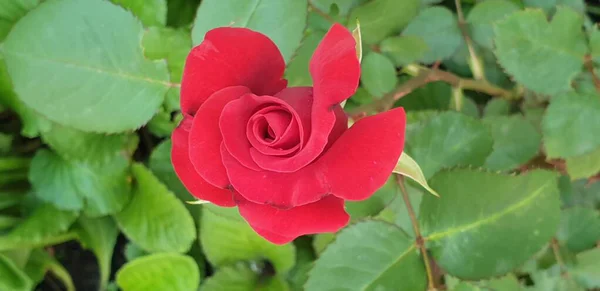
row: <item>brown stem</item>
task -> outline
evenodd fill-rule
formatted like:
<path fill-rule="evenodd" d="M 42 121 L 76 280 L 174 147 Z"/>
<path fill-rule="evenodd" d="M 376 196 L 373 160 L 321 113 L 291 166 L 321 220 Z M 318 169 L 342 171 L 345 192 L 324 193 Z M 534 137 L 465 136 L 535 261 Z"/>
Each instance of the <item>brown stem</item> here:
<path fill-rule="evenodd" d="M 584 63 L 585 67 L 591 74 L 594 85 L 597 91 L 600 92 L 600 79 L 596 73 L 594 67 L 592 57 L 589 55 L 587 55 L 586 54 Z"/>
<path fill-rule="evenodd" d="M 408 212 L 415 235 L 416 239 L 416 245 L 419 249 L 421 254 L 422 254 L 427 276 L 428 280 L 428 291 L 436 290 L 434 279 L 429 256 L 427 250 L 425 246 L 425 240 L 421 234 L 416 215 L 412 206 L 409 198 L 408 193 L 404 185 L 404 177 L 400 175 L 396 175 L 397 183 L 401 191 L 404 202 Z"/>
<path fill-rule="evenodd" d="M 312 1 L 308 1 L 308 8 L 321 16 L 325 19 L 332 23 L 336 23 L 335 19 L 332 18 L 329 14 L 314 6 L 311 2 Z"/>
<path fill-rule="evenodd" d="M 566 266 L 564 261 L 560 252 L 560 247 L 557 239 L 553 237 L 550 243 L 552 249 L 556 260 L 558 265 L 559 265 L 561 272 L 563 275 L 568 276 L 568 274 L 566 270 Z"/>
<path fill-rule="evenodd" d="M 417 72 L 415 77 L 407 81 L 401 85 L 395 90 L 372 103 L 360 106 L 348 112 L 351 117 L 360 116 L 374 111 L 379 112 L 385 111 L 390 109 L 396 101 L 407 95 L 413 91 L 431 82 L 438 81 L 442 81 L 454 86 L 460 86 L 465 90 L 479 91 L 493 96 L 497 96 L 509 99 L 513 97 L 513 93 L 509 91 L 494 85 L 484 80 L 465 79 L 446 71 L 435 69 L 431 69 L 423 67 L 417 67 Z"/>

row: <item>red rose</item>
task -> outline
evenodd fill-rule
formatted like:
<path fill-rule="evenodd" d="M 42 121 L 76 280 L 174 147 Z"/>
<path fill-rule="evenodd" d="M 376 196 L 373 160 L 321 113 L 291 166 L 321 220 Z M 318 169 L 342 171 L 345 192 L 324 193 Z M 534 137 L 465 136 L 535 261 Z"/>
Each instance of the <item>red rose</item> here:
<path fill-rule="evenodd" d="M 344 200 L 365 200 L 387 181 L 403 149 L 405 122 L 405 112 L 400 108 L 361 119 L 348 129 L 347 117 L 339 104 L 355 93 L 359 82 L 360 68 L 355 49 L 355 42 L 350 32 L 340 24 L 334 24 L 316 50 L 309 65 L 314 87 L 288 87 L 283 75 L 285 63 L 276 45 L 265 35 L 243 28 L 219 28 L 209 31 L 200 45 L 192 49 L 186 61 L 181 90 L 181 107 L 184 118 L 173 134 L 172 159 L 176 173 L 191 193 L 198 198 L 225 207 L 238 206 L 242 216 L 257 233 L 276 244 L 286 243 L 301 235 L 337 231 L 348 223 L 349 217 L 344 208 Z"/>

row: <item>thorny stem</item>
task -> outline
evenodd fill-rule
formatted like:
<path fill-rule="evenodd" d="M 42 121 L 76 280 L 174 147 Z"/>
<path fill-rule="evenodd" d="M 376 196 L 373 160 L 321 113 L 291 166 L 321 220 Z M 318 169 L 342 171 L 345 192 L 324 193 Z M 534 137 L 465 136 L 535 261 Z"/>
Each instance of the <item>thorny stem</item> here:
<path fill-rule="evenodd" d="M 470 66 L 474 79 L 479 80 L 484 80 L 485 78 L 483 67 L 481 60 L 477 55 L 473 45 L 473 43 L 469 35 L 465 19 L 463 13 L 461 4 L 461 0 L 455 0 L 455 4 L 457 12 L 458 20 L 458 25 L 462 35 L 464 39 L 469 52 L 470 58 L 469 62 Z"/>
<path fill-rule="evenodd" d="M 564 275 L 568 275 L 568 273 L 566 273 L 566 269 L 564 261 L 561 254 L 560 253 L 560 247 L 558 242 L 556 238 L 552 238 L 551 242 L 550 243 L 552 249 L 556 260 L 559 266 L 561 271 Z"/>
<path fill-rule="evenodd" d="M 428 290 L 432 291 L 437 290 L 435 286 L 432 269 L 430 264 L 430 260 L 425 245 L 425 240 L 421 234 L 420 230 L 415 213 L 410 201 L 408 194 L 404 185 L 404 176 L 396 174 L 397 183 L 401 191 L 403 199 L 409 215 L 416 238 L 416 244 L 422 254 L 427 276 L 428 280 Z"/>
<path fill-rule="evenodd" d="M 590 55 L 586 55 L 585 58 L 584 63 L 585 67 L 591 74 L 594 85 L 596 89 L 596 91 L 600 92 L 600 80 L 594 69 L 593 61 Z"/>
<path fill-rule="evenodd" d="M 409 66 L 407 69 L 415 72 L 415 77 L 402 84 L 395 90 L 372 103 L 360 106 L 348 112 L 351 117 L 357 117 L 373 111 L 382 112 L 391 108 L 395 102 L 415 90 L 429 83 L 437 81 L 443 81 L 455 87 L 460 85 L 465 90 L 479 91 L 493 96 L 497 96 L 509 99 L 515 97 L 513 92 L 496 86 L 484 80 L 465 79 L 446 71 L 417 66 Z"/>

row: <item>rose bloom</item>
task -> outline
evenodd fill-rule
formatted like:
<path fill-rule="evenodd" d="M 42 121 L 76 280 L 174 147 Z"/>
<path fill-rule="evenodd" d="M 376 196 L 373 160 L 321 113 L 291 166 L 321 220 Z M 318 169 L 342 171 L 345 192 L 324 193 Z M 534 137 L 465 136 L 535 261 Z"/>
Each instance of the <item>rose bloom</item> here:
<path fill-rule="evenodd" d="M 176 173 L 188 190 L 196 197 L 223 207 L 238 207 L 240 214 L 258 234 L 275 244 L 284 244 L 301 235 L 337 231 L 349 223 L 349 216 L 345 211 L 344 200 L 357 201 L 367 199 L 387 181 L 403 150 L 405 125 L 405 114 L 402 108 L 363 118 L 348 129 L 348 119 L 340 104 L 355 93 L 360 79 L 360 65 L 357 57 L 355 40 L 346 28 L 334 23 L 314 53 L 309 65 L 314 87 L 287 87 L 287 81 L 283 77 L 285 62 L 276 45 L 266 35 L 244 28 L 216 28 L 207 33 L 202 43 L 192 49 L 186 61 L 181 88 L 181 108 L 184 118 L 172 135 L 172 160 Z"/>

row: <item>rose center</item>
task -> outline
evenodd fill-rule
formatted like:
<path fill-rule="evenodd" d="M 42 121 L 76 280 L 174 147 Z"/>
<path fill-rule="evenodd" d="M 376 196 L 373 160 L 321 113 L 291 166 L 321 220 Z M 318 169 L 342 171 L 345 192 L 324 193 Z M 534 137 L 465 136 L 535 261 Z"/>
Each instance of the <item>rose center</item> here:
<path fill-rule="evenodd" d="M 286 130 L 290 125 L 292 117 L 288 112 L 281 110 L 275 110 L 260 114 L 255 114 L 252 118 L 254 122 L 253 131 L 258 140 L 262 141 L 266 144 L 270 145 L 280 140 L 284 135 Z"/>
<path fill-rule="evenodd" d="M 277 105 L 272 105 L 261 109 L 254 113 L 247 123 L 247 136 L 252 146 L 260 151 L 265 151 L 271 154 L 286 154 L 297 149 L 299 145 L 298 124 L 293 115 L 287 109 Z"/>

